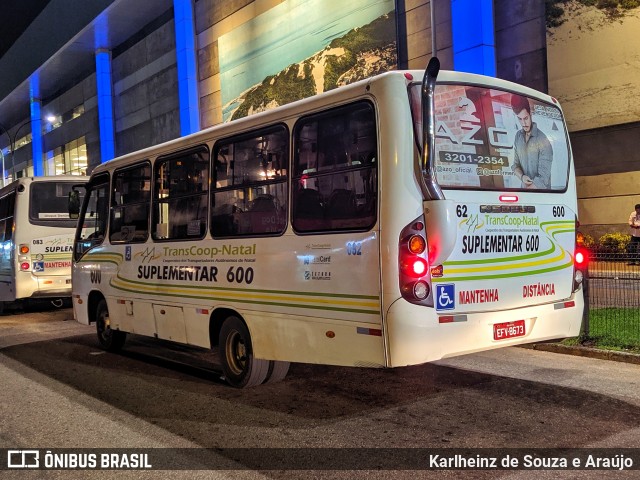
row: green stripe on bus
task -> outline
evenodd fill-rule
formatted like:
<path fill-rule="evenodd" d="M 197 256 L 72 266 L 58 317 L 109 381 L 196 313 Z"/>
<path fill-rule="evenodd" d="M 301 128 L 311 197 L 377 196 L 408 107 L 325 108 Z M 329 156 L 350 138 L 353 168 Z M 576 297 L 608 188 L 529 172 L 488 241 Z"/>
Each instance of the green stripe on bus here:
<path fill-rule="evenodd" d="M 433 283 L 439 283 L 457 281 L 483 280 L 490 279 L 501 279 L 535 275 L 564 269 L 573 266 L 573 262 L 571 261 L 562 265 L 547 268 L 521 272 L 516 272 L 501 274 L 487 275 L 456 277 L 450 277 L 432 280 Z"/>
<path fill-rule="evenodd" d="M 88 254 L 82 257 L 79 261 L 79 263 L 84 263 L 98 260 L 102 257 L 114 257 L 121 262 L 124 258 L 122 254 L 111 252 L 98 252 L 96 253 Z"/>
<path fill-rule="evenodd" d="M 286 294 L 300 296 L 310 296 L 336 298 L 370 300 L 379 301 L 379 296 L 371 295 L 365 295 L 313 292 L 281 290 L 272 290 L 251 288 L 225 287 L 197 285 L 169 283 L 167 284 L 162 284 L 162 288 L 184 288 L 211 291 L 223 291 L 238 292 L 257 293 Z M 139 280 L 134 280 L 123 277 L 119 273 L 116 279 L 129 283 L 144 286 L 154 286 L 151 283 Z"/>
<path fill-rule="evenodd" d="M 568 233 L 575 233 L 575 230 L 571 229 L 573 230 L 558 230 L 553 232 L 552 235 L 555 239 L 555 237 L 557 234 Z"/>
<path fill-rule="evenodd" d="M 566 225 L 571 224 L 575 225 L 575 221 L 573 220 L 557 220 L 553 221 L 549 221 L 540 223 L 540 227 L 542 228 L 543 226 L 550 225 Z"/>
<path fill-rule="evenodd" d="M 126 292 L 165 297 L 175 297 L 195 299 L 212 300 L 222 301 L 231 303 L 235 302 L 265 305 L 278 306 L 308 309 L 312 309 L 338 311 L 376 315 L 380 314 L 380 310 L 369 310 L 349 308 L 339 307 L 334 307 L 323 305 L 306 305 L 308 304 L 293 305 L 290 303 L 272 302 L 241 299 L 243 300 L 236 300 L 223 297 L 207 296 L 192 295 L 176 294 L 172 294 L 164 292 L 156 294 L 138 290 L 121 287 L 114 285 L 110 285 L 115 289 Z"/>
<path fill-rule="evenodd" d="M 516 262 L 520 260 L 529 259 L 549 255 L 556 251 L 556 244 L 552 243 L 551 247 L 546 251 L 516 256 L 497 258 L 470 260 L 465 260 L 447 261 L 443 263 L 444 266 L 465 265 L 484 264 L 495 263 Z"/>

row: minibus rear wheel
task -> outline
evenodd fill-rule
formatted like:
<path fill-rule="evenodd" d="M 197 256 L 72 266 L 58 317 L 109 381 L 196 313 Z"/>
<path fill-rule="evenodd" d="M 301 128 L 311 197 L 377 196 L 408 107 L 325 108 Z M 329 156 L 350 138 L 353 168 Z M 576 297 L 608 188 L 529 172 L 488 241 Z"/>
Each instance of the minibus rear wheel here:
<path fill-rule="evenodd" d="M 249 330 L 243 321 L 235 316 L 229 316 L 224 321 L 221 327 L 219 341 L 220 357 L 226 381 L 232 386 L 239 388 L 245 388 L 258 385 L 264 382 L 269 372 L 269 361 L 254 358 Z"/>
<path fill-rule="evenodd" d="M 285 378 L 289 370 L 290 362 L 282 361 L 269 361 L 269 367 L 267 376 L 264 382 L 265 384 L 274 383 L 281 381 Z"/>

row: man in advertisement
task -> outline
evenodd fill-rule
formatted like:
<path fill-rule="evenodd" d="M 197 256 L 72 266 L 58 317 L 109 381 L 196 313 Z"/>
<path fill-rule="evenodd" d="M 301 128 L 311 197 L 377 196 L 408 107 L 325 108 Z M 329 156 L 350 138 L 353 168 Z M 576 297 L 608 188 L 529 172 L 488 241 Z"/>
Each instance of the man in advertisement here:
<path fill-rule="evenodd" d="M 530 104 L 528 99 L 522 96 L 513 94 L 511 98 L 511 106 L 522 128 L 516 134 L 514 142 L 514 162 L 511 168 L 521 181 L 524 188 L 551 189 L 551 171 L 553 156 L 552 146 L 546 135 L 538 129 L 537 124 L 532 121 Z"/>

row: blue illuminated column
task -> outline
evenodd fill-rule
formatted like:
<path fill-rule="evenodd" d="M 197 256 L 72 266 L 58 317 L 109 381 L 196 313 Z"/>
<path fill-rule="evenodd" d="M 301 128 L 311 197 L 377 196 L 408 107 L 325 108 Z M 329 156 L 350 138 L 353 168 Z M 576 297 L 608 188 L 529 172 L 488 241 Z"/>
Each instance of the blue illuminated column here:
<path fill-rule="evenodd" d="M 112 73 L 111 66 L 111 52 L 106 49 L 98 49 L 95 54 L 96 64 L 96 72 L 97 92 L 101 158 L 102 163 L 114 158 L 115 154 L 114 122 L 113 107 Z"/>
<path fill-rule="evenodd" d="M 454 70 L 493 76 L 496 76 L 496 67 L 493 12 L 493 0 L 451 0 L 453 51 Z"/>
<path fill-rule="evenodd" d="M 195 39 L 195 32 L 192 0 L 174 0 L 174 15 L 178 80 L 181 135 L 184 136 L 199 130 L 199 109 L 198 102 Z"/>
<path fill-rule="evenodd" d="M 32 138 L 32 159 L 34 172 L 34 176 L 43 176 L 43 149 L 42 132 L 41 109 L 41 101 L 39 98 L 39 76 L 36 74 L 30 78 L 30 115 Z"/>

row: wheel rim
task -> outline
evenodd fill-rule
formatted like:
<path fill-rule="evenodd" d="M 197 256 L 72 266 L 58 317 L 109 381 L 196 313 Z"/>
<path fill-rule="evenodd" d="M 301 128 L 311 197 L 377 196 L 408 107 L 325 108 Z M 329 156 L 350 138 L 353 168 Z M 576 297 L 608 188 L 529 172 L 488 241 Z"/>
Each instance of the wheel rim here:
<path fill-rule="evenodd" d="M 225 347 L 225 355 L 227 360 L 227 364 L 233 374 L 238 376 L 242 374 L 245 370 L 247 362 L 247 349 L 241 333 L 235 330 L 228 335 Z"/>
<path fill-rule="evenodd" d="M 111 334 L 110 323 L 109 319 L 108 314 L 100 313 L 98 320 L 98 331 L 100 338 L 106 342 L 110 339 Z"/>

